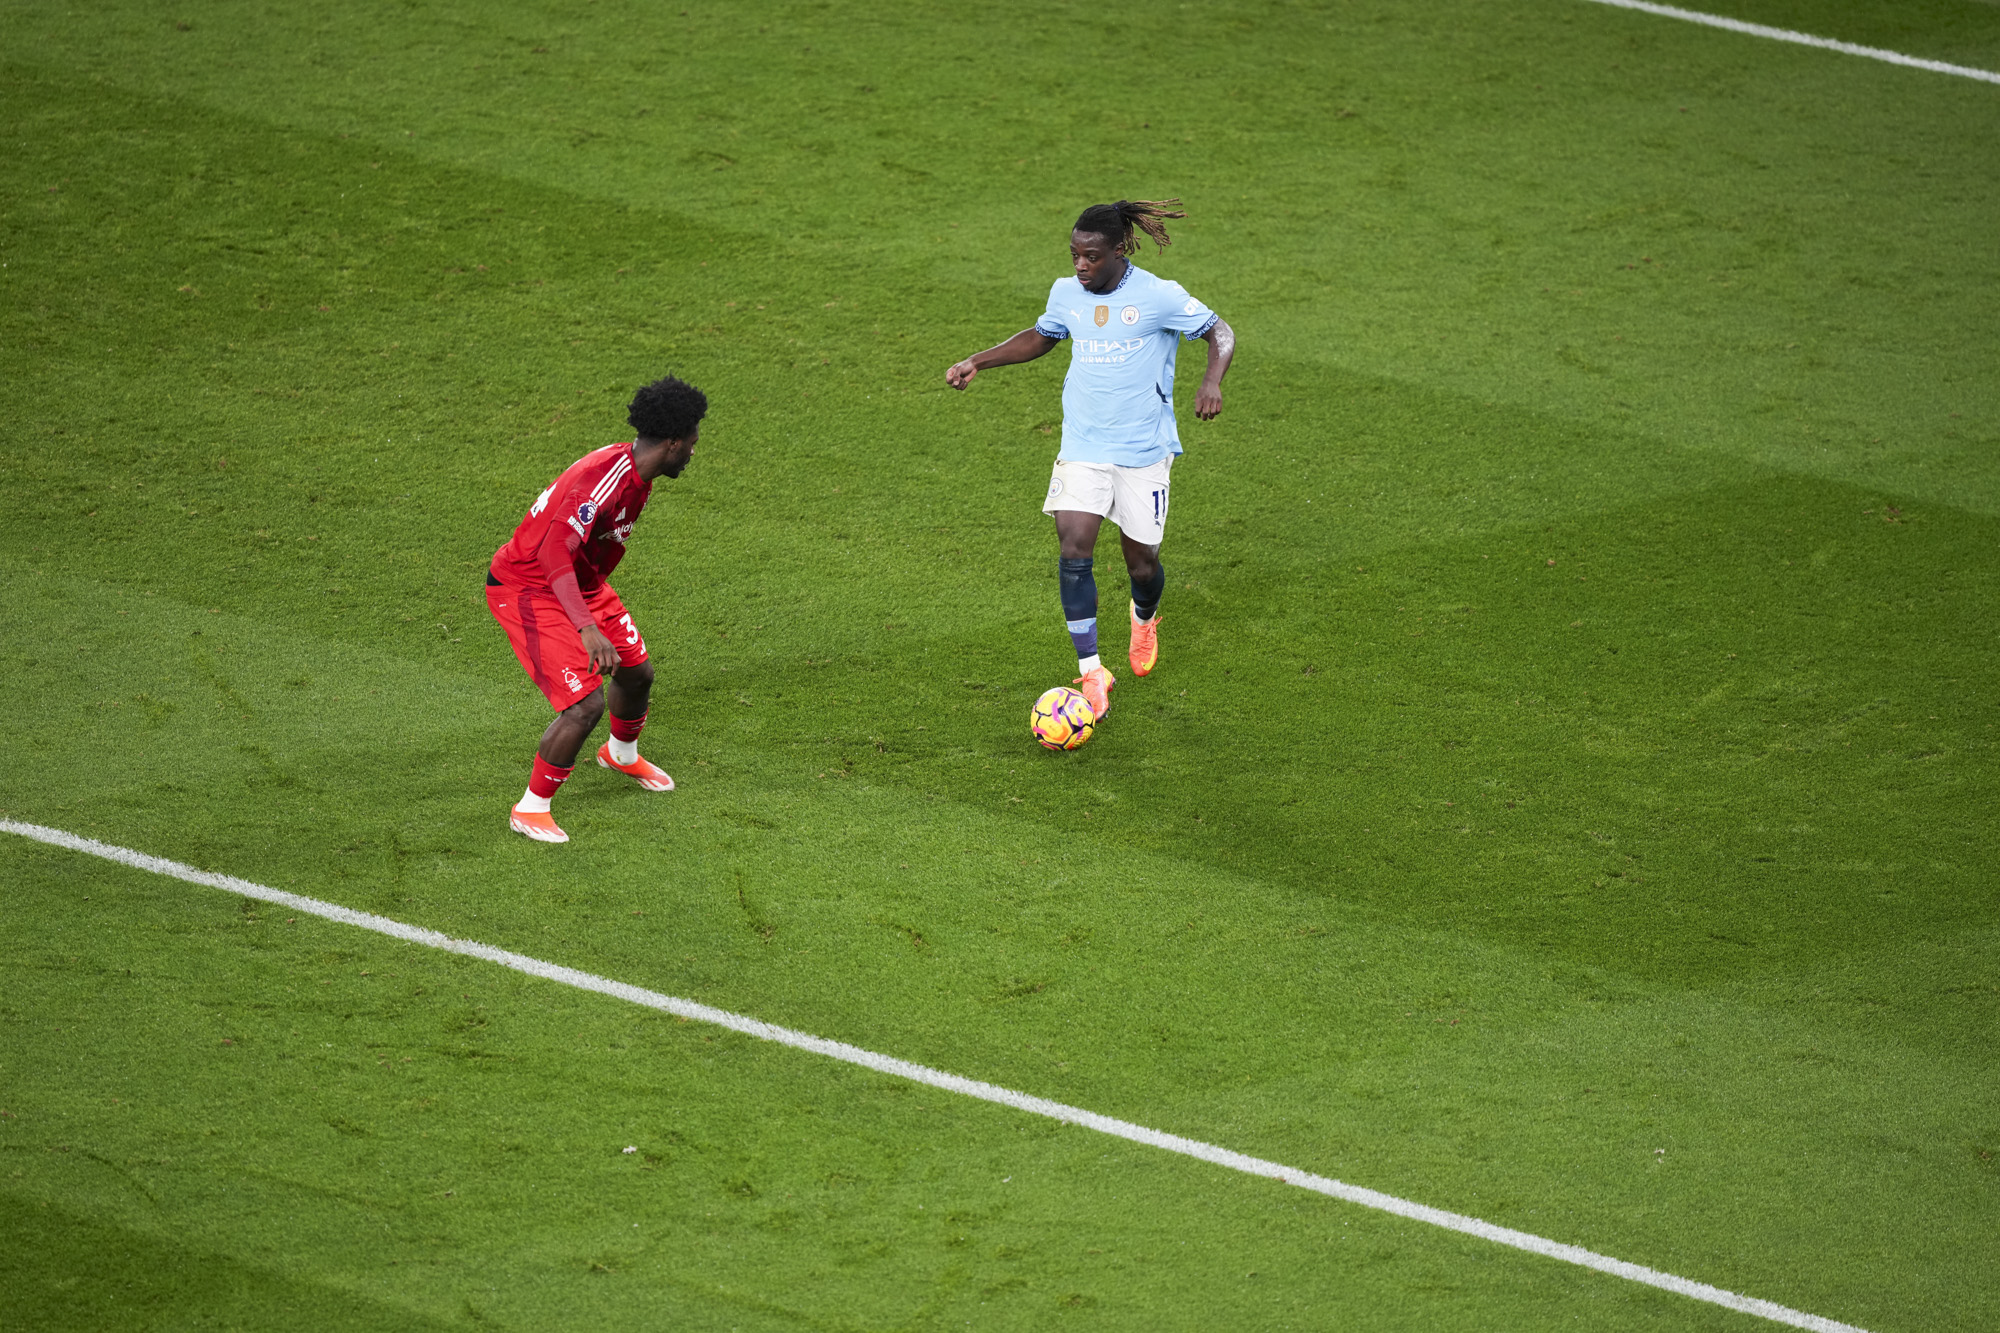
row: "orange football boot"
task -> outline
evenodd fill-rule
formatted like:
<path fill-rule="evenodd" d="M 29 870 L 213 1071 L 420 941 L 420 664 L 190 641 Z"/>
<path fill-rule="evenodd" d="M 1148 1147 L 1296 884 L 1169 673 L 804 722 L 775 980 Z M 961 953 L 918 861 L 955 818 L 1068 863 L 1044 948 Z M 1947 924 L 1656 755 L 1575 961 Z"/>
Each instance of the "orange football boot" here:
<path fill-rule="evenodd" d="M 1158 662 L 1158 626 L 1161 620 L 1156 608 L 1154 618 L 1143 622 L 1137 619 L 1135 606 L 1132 610 L 1129 661 L 1134 674 L 1142 677 L 1150 673 Z"/>
<path fill-rule="evenodd" d="M 597 761 L 600 766 L 623 773 L 634 778 L 644 790 L 662 792 L 674 790 L 674 781 L 666 772 L 642 757 L 638 757 L 632 765 L 621 764 L 612 757 L 608 742 L 597 751 Z"/>
<path fill-rule="evenodd" d="M 569 837 L 555 822 L 549 812 L 524 812 L 517 807 L 510 811 L 509 825 L 512 830 L 523 834 L 533 840 L 552 843 L 567 843 Z"/>
<path fill-rule="evenodd" d="M 1101 721 L 1108 712 L 1110 705 L 1110 694 L 1116 683 L 1115 677 L 1101 665 L 1073 682 L 1079 689 L 1091 707 L 1095 720 Z"/>

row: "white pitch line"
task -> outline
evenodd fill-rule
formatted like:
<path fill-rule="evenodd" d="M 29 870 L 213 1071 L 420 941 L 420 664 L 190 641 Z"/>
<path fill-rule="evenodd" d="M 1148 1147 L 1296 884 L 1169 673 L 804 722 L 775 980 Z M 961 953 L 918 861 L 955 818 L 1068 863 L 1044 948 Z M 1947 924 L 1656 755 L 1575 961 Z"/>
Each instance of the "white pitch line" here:
<path fill-rule="evenodd" d="M 1929 71 L 2000 84 L 2000 73 L 1912 56 L 1889 50 L 1851 43 L 1642 0 L 1591 0 L 1594 2 L 1705 25 L 1749 35 L 1824 49 Z"/>
<path fill-rule="evenodd" d="M 224 875 L 47 827 L 0 819 L 0 831 L 196 884 L 225 891 L 413 943 L 491 962 L 532 976 L 608 996 L 916 1082 L 1103 1133 L 1561 1261 L 1814 1333 L 1865 1333 L 1857 1327 L 1540 1237 L 1168 1133 L 775 1025 L 515 953 Z"/>

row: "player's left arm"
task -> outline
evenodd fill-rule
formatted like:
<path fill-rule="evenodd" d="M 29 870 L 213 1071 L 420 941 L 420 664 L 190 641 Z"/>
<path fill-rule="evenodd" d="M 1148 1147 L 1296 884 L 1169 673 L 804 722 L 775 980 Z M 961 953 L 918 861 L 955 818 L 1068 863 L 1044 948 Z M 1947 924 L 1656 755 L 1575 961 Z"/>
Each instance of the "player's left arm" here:
<path fill-rule="evenodd" d="M 1236 342 L 1233 330 L 1227 323 L 1218 317 L 1201 337 L 1209 346 L 1208 363 L 1196 396 L 1196 415 L 1203 420 L 1213 420 L 1222 410 L 1221 384 L 1232 363 Z"/>

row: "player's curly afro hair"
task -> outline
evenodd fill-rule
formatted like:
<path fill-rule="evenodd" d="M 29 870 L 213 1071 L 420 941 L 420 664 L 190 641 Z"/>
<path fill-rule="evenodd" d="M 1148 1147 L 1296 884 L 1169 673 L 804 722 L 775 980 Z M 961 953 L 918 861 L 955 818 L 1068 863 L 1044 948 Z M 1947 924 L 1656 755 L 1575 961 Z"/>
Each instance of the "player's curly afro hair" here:
<path fill-rule="evenodd" d="M 707 399 L 702 391 L 670 374 L 639 389 L 629 407 L 628 422 L 640 436 L 662 440 L 682 440 L 692 434 L 707 411 Z"/>
<path fill-rule="evenodd" d="M 1079 216 L 1072 230 L 1089 234 L 1105 236 L 1116 244 L 1119 254 L 1132 255 L 1139 251 L 1139 242 L 1134 233 L 1136 228 L 1154 241 L 1157 248 L 1163 249 L 1172 243 L 1164 225 L 1165 220 L 1184 218 L 1186 212 L 1170 211 L 1182 202 L 1179 198 L 1155 201 L 1126 201 L 1090 206 Z"/>

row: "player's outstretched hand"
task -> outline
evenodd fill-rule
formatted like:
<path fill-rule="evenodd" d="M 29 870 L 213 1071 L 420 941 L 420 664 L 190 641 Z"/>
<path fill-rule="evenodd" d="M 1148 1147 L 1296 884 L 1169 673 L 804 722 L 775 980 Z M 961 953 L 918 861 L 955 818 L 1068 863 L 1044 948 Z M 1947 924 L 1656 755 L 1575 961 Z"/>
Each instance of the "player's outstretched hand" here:
<path fill-rule="evenodd" d="M 619 665 L 619 658 L 615 648 L 608 637 L 593 624 L 579 631 L 580 640 L 589 657 L 591 669 L 599 675 L 608 676 L 614 673 Z"/>
<path fill-rule="evenodd" d="M 950 387 L 963 391 L 979 371 L 970 357 L 951 366 L 946 373 L 947 382 Z"/>
<path fill-rule="evenodd" d="M 1218 416 L 1222 409 L 1222 396 L 1219 388 L 1204 385 L 1197 391 L 1196 402 L 1196 415 L 1203 421 L 1211 420 Z"/>

